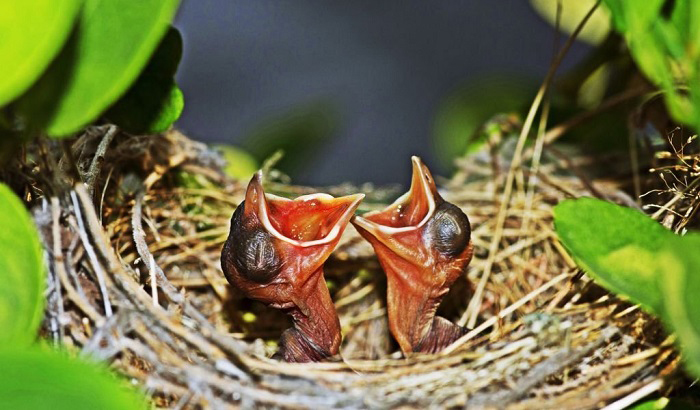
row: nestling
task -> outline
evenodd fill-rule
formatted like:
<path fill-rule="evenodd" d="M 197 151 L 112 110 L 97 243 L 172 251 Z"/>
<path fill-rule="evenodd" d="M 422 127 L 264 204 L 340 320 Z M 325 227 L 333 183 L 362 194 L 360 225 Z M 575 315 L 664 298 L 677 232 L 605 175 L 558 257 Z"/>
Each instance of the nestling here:
<path fill-rule="evenodd" d="M 326 194 L 305 195 L 292 200 L 264 193 L 261 181 L 262 173 L 258 171 L 249 183 L 244 201 L 237 208 L 232 217 L 230 233 L 223 250 L 221 260 L 224 273 L 229 282 L 249 297 L 286 312 L 292 317 L 295 326 L 282 334 L 276 357 L 289 362 L 307 362 L 318 361 L 338 353 L 341 340 L 339 320 L 324 279 L 323 264 L 336 246 L 351 217 L 365 195 L 359 194 L 335 198 Z"/>
<path fill-rule="evenodd" d="M 433 353 L 442 350 L 466 332 L 463 328 L 435 315 L 441 300 L 458 277 L 464 274 L 473 254 L 473 247 L 469 220 L 461 209 L 441 198 L 429 170 L 415 155 L 412 159 L 413 166 L 412 183 L 409 191 L 384 210 L 367 213 L 353 218 L 352 222 L 362 236 L 372 244 L 387 278 L 387 304 L 390 329 L 404 354 L 415 352 Z"/>

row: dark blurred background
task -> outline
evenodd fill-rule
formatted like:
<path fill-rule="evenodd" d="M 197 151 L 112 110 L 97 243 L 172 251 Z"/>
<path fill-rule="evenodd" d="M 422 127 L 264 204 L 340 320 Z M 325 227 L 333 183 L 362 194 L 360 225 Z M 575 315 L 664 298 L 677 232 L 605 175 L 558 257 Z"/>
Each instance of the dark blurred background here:
<path fill-rule="evenodd" d="M 452 158 L 463 150 L 465 136 L 451 131 L 451 116 L 460 115 L 455 105 L 508 107 L 528 103 L 546 72 L 553 54 L 554 29 L 524 0 L 430 2 L 423 0 L 384 1 L 374 0 L 329 1 L 325 0 L 184 0 L 175 23 L 184 36 L 184 56 L 177 77 L 186 99 L 185 112 L 176 125 L 190 136 L 203 141 L 238 145 L 261 160 L 281 146 L 288 157 L 280 166 L 299 183 L 321 185 L 345 182 L 408 183 L 410 174 L 410 155 L 420 155 L 436 173 L 447 174 Z M 584 55 L 588 46 L 577 43 L 563 64 L 564 71 Z M 514 101 L 501 100 L 497 91 L 504 89 L 517 96 Z"/>

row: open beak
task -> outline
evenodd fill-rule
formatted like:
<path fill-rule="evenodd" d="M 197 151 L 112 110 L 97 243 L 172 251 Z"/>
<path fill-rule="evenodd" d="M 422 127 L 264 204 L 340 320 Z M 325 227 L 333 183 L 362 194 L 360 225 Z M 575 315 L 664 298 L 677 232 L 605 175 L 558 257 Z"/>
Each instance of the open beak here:
<path fill-rule="evenodd" d="M 318 246 L 331 243 L 339 238 L 365 195 L 358 194 L 335 198 L 330 195 L 321 193 L 301 196 L 292 200 L 271 194 L 265 194 L 261 184 L 261 173 L 257 172 L 250 184 L 246 196 L 246 212 L 254 212 L 266 231 L 279 240 L 301 248 Z M 248 202 L 249 198 L 254 205 L 248 210 Z"/>
<path fill-rule="evenodd" d="M 430 172 L 417 156 L 412 156 L 412 176 L 410 189 L 384 210 L 371 212 L 353 218 L 352 222 L 362 236 L 374 245 L 384 245 L 374 250 L 379 254 L 386 254 L 387 250 L 394 254 L 417 264 L 424 264 L 428 256 L 424 251 L 418 231 L 428 222 L 435 211 L 437 202 L 443 201 L 439 195 Z"/>
<path fill-rule="evenodd" d="M 262 172 L 254 174 L 247 189 L 245 200 L 234 213 L 231 222 L 231 230 L 222 253 L 222 267 L 229 282 L 241 290 L 249 297 L 285 311 L 292 315 L 295 327 L 284 333 L 280 345 L 280 356 L 288 361 L 317 361 L 337 353 L 340 342 L 340 329 L 337 315 L 324 280 L 322 266 L 334 249 L 349 221 L 365 195 L 359 194 L 336 198 L 326 194 L 305 195 L 292 200 L 265 193 L 262 184 Z"/>
<path fill-rule="evenodd" d="M 360 234 L 371 243 L 387 276 L 388 290 L 387 306 L 392 333 L 405 354 L 416 351 L 433 352 L 443 348 L 463 333 L 462 329 L 449 323 L 444 319 L 435 317 L 436 309 L 454 281 L 463 274 L 472 256 L 473 249 L 470 239 L 471 232 L 468 218 L 459 208 L 441 198 L 437 191 L 433 177 L 428 169 L 415 155 L 412 159 L 413 170 L 410 190 L 385 209 L 354 217 L 352 222 Z"/>

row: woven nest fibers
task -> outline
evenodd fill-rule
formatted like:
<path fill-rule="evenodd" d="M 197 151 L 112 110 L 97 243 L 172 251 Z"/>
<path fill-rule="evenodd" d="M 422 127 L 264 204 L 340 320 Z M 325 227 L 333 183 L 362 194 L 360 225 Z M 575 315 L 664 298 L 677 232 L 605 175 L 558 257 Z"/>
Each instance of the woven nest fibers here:
<path fill-rule="evenodd" d="M 579 272 L 552 230 L 552 207 L 564 198 L 596 194 L 622 203 L 627 197 L 606 185 L 575 178 L 566 164 L 545 159 L 537 168 L 516 166 L 515 183 L 502 226 L 496 226 L 509 163 L 505 149 L 459 159 L 454 178 L 440 181 L 442 197 L 462 208 L 471 220 L 476 253 L 465 277 L 455 284 L 440 307 L 439 315 L 464 325 L 475 319 L 471 331 L 440 354 L 402 357 L 387 328 L 385 277 L 369 246 L 349 227 L 324 271 L 339 315 L 344 339 L 340 356 L 324 363 L 290 364 L 269 359 L 280 334 L 291 325 L 286 315 L 245 298 L 227 284 L 219 264 L 221 248 L 228 233 L 230 216 L 243 197 L 246 182 L 224 177 L 218 155 L 178 133 L 140 137 L 121 134 L 110 127 L 93 128 L 70 144 L 71 156 L 42 142 L 28 149 L 45 160 L 21 164 L 23 177 L 11 176 L 13 186 L 30 201 L 46 247 L 50 274 L 43 336 L 105 362 L 143 388 L 157 406 L 172 408 L 270 407 L 275 408 L 409 408 L 482 407 L 530 409 L 596 408 L 633 399 L 642 389 L 671 390 L 680 360 L 658 322 L 637 308 L 605 292 Z M 323 189 L 333 195 L 366 192 L 365 210 L 383 207 L 398 193 L 394 190 L 342 185 Z M 316 190 L 284 184 L 269 170 L 266 179 L 267 191 L 291 197 Z M 87 184 L 73 184 L 49 169 L 82 174 Z"/>

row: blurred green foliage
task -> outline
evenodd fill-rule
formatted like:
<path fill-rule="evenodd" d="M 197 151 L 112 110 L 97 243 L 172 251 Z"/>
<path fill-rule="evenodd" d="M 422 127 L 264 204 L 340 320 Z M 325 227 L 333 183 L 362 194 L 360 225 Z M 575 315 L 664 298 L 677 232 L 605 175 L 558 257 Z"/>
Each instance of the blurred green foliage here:
<path fill-rule="evenodd" d="M 71 358 L 65 353 L 35 347 L 27 350 L 8 350 L 0 351 L 0 361 L 2 368 L 0 375 L 0 402 L 3 408 L 14 409 L 54 409 L 58 410 L 85 409 L 118 410 L 129 409 L 148 409 L 146 398 L 136 393 L 125 381 L 120 380 L 102 365 L 82 359 Z"/>
<path fill-rule="evenodd" d="M 696 377 L 700 376 L 700 300 L 697 296 L 700 292 L 700 233 L 689 233 L 684 236 L 677 236 L 640 212 L 604 201 L 590 198 L 564 201 L 554 208 L 555 228 L 562 243 L 571 253 L 581 267 L 599 283 L 611 291 L 638 303 L 648 311 L 660 317 L 672 332 L 676 333 L 687 367 Z"/>
<path fill-rule="evenodd" d="M 30 0 L 16 1 L 6 0 L 0 2 L 0 62 L 0 107 L 14 99 L 34 83 L 60 50 L 67 39 L 81 5 L 81 0 Z"/>
<path fill-rule="evenodd" d="M 677 399 L 671 399 L 664 397 L 658 399 L 645 401 L 629 408 L 632 410 L 664 410 L 662 409 L 671 410 L 690 410 L 697 409 L 697 407 L 685 401 Z"/>
<path fill-rule="evenodd" d="M 299 106 L 276 117 L 271 118 L 248 135 L 242 145 L 257 161 L 263 161 L 279 151 L 283 151 L 284 155 L 276 164 L 277 168 L 286 172 L 294 172 L 302 169 L 310 158 L 319 154 L 322 146 L 331 140 L 338 128 L 338 116 L 332 105 L 323 101 Z"/>
<path fill-rule="evenodd" d="M 222 154 L 226 164 L 224 171 L 229 177 L 236 179 L 246 180 L 250 179 L 253 175 L 260 167 L 259 163 L 252 155 L 236 146 L 228 145 L 217 145 L 213 147 Z"/>
<path fill-rule="evenodd" d="M 2 408 L 103 409 L 123 409 L 146 408 L 146 399 L 129 388 L 106 370 L 103 366 L 80 359 L 70 359 L 65 353 L 50 350 L 34 343 L 43 318 L 46 283 L 46 274 L 38 232 L 22 201 L 4 184 L 0 183 L 0 228 L 0 323 L 0 403 Z"/>
<path fill-rule="evenodd" d="M 0 284 L 0 346 L 26 346 L 34 342 L 37 331 L 41 323 L 43 315 L 45 280 L 46 274 L 43 261 L 42 250 L 36 228 L 22 201 L 5 185 L 0 183 L 0 206 L 3 210 L 0 215 Z"/>
<path fill-rule="evenodd" d="M 598 0 L 579 0 L 573 1 L 551 0 L 530 0 L 531 5 L 543 18 L 553 26 L 555 26 L 557 21 L 557 10 L 559 3 L 561 6 L 559 19 L 559 26 L 562 31 L 566 33 L 571 34 Z M 608 10 L 599 6 L 583 28 L 578 36 L 579 39 L 590 44 L 599 44 L 605 39 L 610 30 L 610 14 Z"/>
<path fill-rule="evenodd" d="M 150 60 L 155 69 L 169 68 L 161 73 L 154 74 L 153 70 L 148 70 L 140 81 L 136 80 L 166 32 L 177 8 L 179 0 L 145 0 L 136 2 L 127 0 L 38 1 L 16 2 L 0 1 L 0 60 L 3 66 L 0 70 L 0 108 L 12 102 L 12 112 L 19 113 L 25 123 L 54 137 L 71 135 L 98 118 L 123 95 L 127 100 L 117 105 L 115 119 L 124 122 L 127 128 L 131 127 L 147 132 L 165 129 L 180 115 L 183 103 L 182 94 L 171 79 L 182 50 L 164 43 L 156 58 L 167 62 Z"/>
<path fill-rule="evenodd" d="M 693 126 L 696 130 L 700 128 L 700 2 L 693 0 L 677 0 L 670 2 L 662 0 L 629 1 L 623 0 L 602 0 L 611 12 L 614 28 L 625 38 L 631 54 L 641 71 L 655 84 L 663 89 L 666 104 L 672 116 L 676 121 Z"/>
<path fill-rule="evenodd" d="M 477 151 L 488 141 L 489 133 L 483 131 L 482 126 L 496 115 L 503 113 L 521 113 L 526 111 L 536 90 L 535 81 L 512 76 L 502 76 L 484 78 L 469 83 L 459 88 L 446 98 L 444 102 L 438 108 L 433 129 L 434 145 L 438 158 L 443 164 L 449 166 L 454 158 Z"/>

